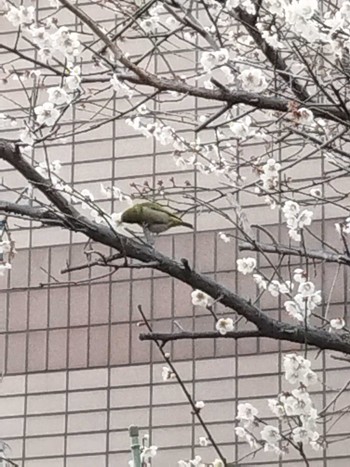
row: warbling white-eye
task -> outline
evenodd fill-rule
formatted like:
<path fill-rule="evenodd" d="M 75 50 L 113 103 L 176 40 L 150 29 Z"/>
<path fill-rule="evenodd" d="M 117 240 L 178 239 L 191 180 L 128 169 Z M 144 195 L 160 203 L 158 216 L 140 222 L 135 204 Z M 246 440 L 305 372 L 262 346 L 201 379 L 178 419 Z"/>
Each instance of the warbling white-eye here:
<path fill-rule="evenodd" d="M 182 226 L 192 228 L 194 227 L 189 223 L 183 221 L 182 219 L 159 204 L 154 202 L 144 202 L 142 203 L 138 203 L 124 211 L 121 216 L 121 222 L 125 223 L 136 224 L 144 228 L 145 233 L 149 232 L 157 234 L 165 231 L 173 227 Z"/>

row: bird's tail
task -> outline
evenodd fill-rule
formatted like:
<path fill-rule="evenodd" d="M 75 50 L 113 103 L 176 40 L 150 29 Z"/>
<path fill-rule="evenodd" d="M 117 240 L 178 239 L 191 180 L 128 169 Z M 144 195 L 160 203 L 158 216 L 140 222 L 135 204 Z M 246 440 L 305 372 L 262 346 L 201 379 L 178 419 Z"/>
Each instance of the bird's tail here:
<path fill-rule="evenodd" d="M 186 222 L 182 222 L 181 225 L 185 227 L 191 228 L 192 229 L 194 228 L 192 224 Z"/>

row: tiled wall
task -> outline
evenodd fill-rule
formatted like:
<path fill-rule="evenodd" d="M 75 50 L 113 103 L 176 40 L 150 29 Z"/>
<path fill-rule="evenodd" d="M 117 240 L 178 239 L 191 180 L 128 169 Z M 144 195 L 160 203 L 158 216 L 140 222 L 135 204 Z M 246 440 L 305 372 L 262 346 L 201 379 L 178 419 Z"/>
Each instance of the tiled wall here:
<path fill-rule="evenodd" d="M 0 407 L 1 413 L 0 436 L 12 446 L 14 459 L 20 460 L 26 457 L 23 466 L 104 466 L 127 465 L 129 441 L 127 429 L 130 424 L 138 424 L 144 432 L 150 433 L 152 442 L 159 446 L 159 453 L 154 462 L 155 467 L 175 466 L 178 459 L 194 455 L 190 447 L 192 442 L 196 453 L 210 460 L 214 457 L 212 449 L 198 446 L 198 437 L 204 433 L 194 420 L 179 386 L 173 382 L 163 382 L 161 378 L 162 363 L 148 365 L 126 365 L 104 368 L 35 373 L 25 375 L 7 376 L 0 386 Z M 249 451 L 244 443 L 236 443 L 233 431 L 233 420 L 237 400 L 249 401 L 259 409 L 259 415 L 272 419 L 266 400 L 288 386 L 279 376 L 280 356 L 275 353 L 249 355 L 178 362 L 176 366 L 188 388 L 194 393 L 196 400 L 204 400 L 206 405 L 202 412 L 203 417 L 228 458 L 237 459 Z M 347 382 L 349 368 L 328 359 L 323 361 L 313 351 L 309 355 L 319 376 L 328 387 L 339 388 Z M 328 461 L 324 460 L 323 453 L 308 452 L 311 466 L 346 466 L 347 444 L 343 443 L 340 449 L 331 443 L 327 453 Z M 332 442 L 336 434 L 348 432 L 349 416 L 332 428 L 331 423 L 321 422 L 318 431 L 329 430 L 328 441 Z M 335 392 L 330 390 L 326 393 L 321 383 L 312 390 L 313 399 L 319 409 L 334 397 Z M 243 465 L 279 465 L 272 453 L 259 453 L 256 459 L 247 459 Z M 285 459 L 283 465 L 299 465 L 297 456 L 291 452 Z M 346 405 L 350 396 L 349 392 L 343 395 L 342 404 Z M 322 370 L 324 364 L 330 368 L 327 373 Z"/>
<path fill-rule="evenodd" d="M 193 457 L 196 452 L 211 461 L 215 456 L 212 448 L 198 448 L 198 438 L 202 434 L 178 385 L 161 381 L 162 362 L 155 348 L 137 338 L 144 328 L 137 325 L 140 319 L 136 306 L 141 304 L 156 330 L 169 331 L 174 329 L 174 318 L 187 330 L 213 329 L 213 320 L 206 311 L 192 307 L 189 288 L 159 273 L 146 270 L 121 270 L 113 276 L 89 282 L 102 271 L 81 271 L 66 275 L 59 273 L 68 264 L 77 266 L 86 260 L 83 253 L 85 238 L 59 229 L 43 229 L 16 219 L 11 225 L 18 250 L 10 275 L 0 279 L 0 367 L 4 375 L 0 388 L 0 437 L 11 445 L 14 458 L 21 467 L 122 467 L 130 460 L 127 426 L 138 424 L 160 448 L 153 467 L 176 467 L 178 459 Z M 205 400 L 203 416 L 229 460 L 242 458 L 248 451 L 248 446 L 237 441 L 233 432 L 235 409 L 238 402 L 249 401 L 255 404 L 263 415 L 270 416 L 266 401 L 286 386 L 281 376 L 281 352 L 300 347 L 263 339 L 246 339 L 236 343 L 228 340 L 188 342 L 178 342 L 168 346 L 177 367 L 196 400 Z M 156 186 L 160 179 L 167 183 L 174 176 L 179 184 L 189 180 L 196 186 L 217 187 L 217 178 L 176 167 L 169 149 L 141 136 L 120 120 L 105 126 L 103 130 L 77 136 L 74 140 L 50 142 L 47 146 L 51 159 L 61 159 L 63 166 L 62 177 L 78 189 L 89 188 L 108 212 L 121 207 L 101 199 L 100 182 L 129 191 L 131 182 Z M 195 218 L 196 234 L 183 233 L 159 236 L 156 245 L 160 251 L 178 259 L 184 257 L 199 271 L 208 274 L 246 298 L 256 298 L 251 278 L 236 275 L 235 263 L 238 253 L 236 241 L 226 244 L 218 240 L 217 232 L 228 227 L 213 214 L 203 212 Z M 332 351 L 312 359 L 322 383 L 316 386 L 314 399 L 320 410 L 348 380 L 349 365 L 331 358 Z M 329 317 L 343 316 L 347 311 L 348 275 L 343 268 L 337 276 L 337 287 L 332 287 L 337 267 L 328 264 L 310 268 L 313 280 L 328 298 L 331 290 Z M 238 198 L 251 223 L 270 225 L 270 231 L 283 242 L 288 232 L 279 225 L 280 213 L 260 208 L 256 197 L 242 192 Z M 343 441 L 329 445 L 326 452 L 310 453 L 310 467 L 345 467 L 349 465 L 349 443 Z M 333 206 L 331 211 L 316 209 L 314 227 L 326 242 L 334 239 L 333 220 L 338 212 Z M 291 174 L 295 179 L 316 180 L 323 175 L 318 155 L 300 164 Z M 162 104 L 162 110 L 195 109 L 198 114 L 205 114 L 213 104 L 188 97 L 180 102 Z M 344 415 L 334 427 L 328 419 L 321 422 L 319 432 L 329 432 L 328 439 L 339 433 L 350 434 L 350 418 Z M 182 56 L 168 54 L 177 73 L 192 72 L 191 55 L 183 51 Z M 11 188 L 23 187 L 23 181 L 6 164 L 0 164 L 0 175 Z M 12 80 L 5 87 L 0 80 L 0 92 L 20 102 L 26 97 L 17 82 Z M 271 316 L 280 316 L 282 307 L 278 300 L 266 295 L 258 303 Z M 260 454 L 255 459 L 246 458 L 243 465 L 281 465 L 273 454 Z M 12 45 L 16 35 L 5 19 L 0 15 L 0 40 Z M 86 2 L 78 2 L 106 28 L 102 10 Z M 259 151 L 259 146 L 237 145 L 237 157 L 248 158 Z M 1 111 L 15 115 L 16 109 L 12 102 L 1 100 Z M 290 453 L 282 464 L 298 467 L 304 465 Z M 126 103 L 116 98 L 108 108 L 111 116 Z M 131 54 L 138 55 L 143 46 L 131 40 L 128 46 Z M 74 116 L 76 123 L 91 115 L 79 109 Z M 346 407 L 350 395 L 347 388 L 342 395 L 342 406 Z M 0 187 L 1 199 L 12 199 L 12 194 Z M 272 271 L 261 257 L 260 264 L 266 274 Z M 36 161 L 44 160 L 43 150 L 35 151 Z M 0 58 L 5 62 L 12 56 L 2 52 Z M 243 168 L 241 173 L 251 180 L 252 174 Z M 162 63 L 155 61 L 156 72 L 162 71 Z M 30 45 L 20 44 L 26 54 L 30 52 Z M 290 265 L 299 265 L 298 258 L 292 258 Z M 16 130 L 6 130 L 6 135 L 16 135 Z M 238 330 L 248 326 L 241 320 Z M 344 180 L 342 188 L 347 189 L 348 180 Z M 66 13 L 59 17 L 64 23 Z"/>

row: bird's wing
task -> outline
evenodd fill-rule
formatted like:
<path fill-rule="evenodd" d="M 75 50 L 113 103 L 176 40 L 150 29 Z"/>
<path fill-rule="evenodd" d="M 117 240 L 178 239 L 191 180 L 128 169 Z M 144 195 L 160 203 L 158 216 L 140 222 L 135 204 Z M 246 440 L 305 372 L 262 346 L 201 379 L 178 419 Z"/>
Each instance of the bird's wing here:
<path fill-rule="evenodd" d="M 172 217 L 170 212 L 169 214 L 166 210 L 158 209 L 154 209 L 153 203 L 149 203 L 149 205 L 143 205 L 142 207 L 141 214 L 142 212 L 141 217 L 145 224 L 168 224 L 171 217 Z"/>
<path fill-rule="evenodd" d="M 152 210 L 153 211 L 165 214 L 170 217 L 177 220 L 182 221 L 182 219 L 178 216 L 167 209 L 158 203 L 146 202 L 141 204 L 143 209 L 147 208 Z"/>

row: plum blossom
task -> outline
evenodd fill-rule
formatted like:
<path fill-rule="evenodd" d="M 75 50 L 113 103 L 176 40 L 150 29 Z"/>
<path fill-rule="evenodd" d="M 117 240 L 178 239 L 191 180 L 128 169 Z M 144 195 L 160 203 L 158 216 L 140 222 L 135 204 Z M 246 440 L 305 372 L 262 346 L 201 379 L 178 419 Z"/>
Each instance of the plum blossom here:
<path fill-rule="evenodd" d="M 306 275 L 303 269 L 299 268 L 296 268 L 294 271 L 293 276 L 293 280 L 296 282 L 301 283 L 306 281 Z"/>
<path fill-rule="evenodd" d="M 339 234 L 339 235 L 344 234 L 348 235 L 349 233 L 350 235 L 350 217 L 348 217 L 341 223 L 336 223 L 335 226 L 336 229 Z"/>
<path fill-rule="evenodd" d="M 260 434 L 262 440 L 264 440 L 267 444 L 274 445 L 280 440 L 281 440 L 281 436 L 279 430 L 275 427 L 271 425 L 266 425 L 263 429 Z"/>
<path fill-rule="evenodd" d="M 237 265 L 237 270 L 243 274 L 243 275 L 250 274 L 253 272 L 256 267 L 256 262 L 255 258 L 249 257 L 245 258 L 239 259 L 236 261 Z"/>
<path fill-rule="evenodd" d="M 212 300 L 212 299 L 209 295 L 204 292 L 200 290 L 196 289 L 191 294 L 192 300 L 192 304 L 195 306 L 199 306 L 206 307 L 211 304 Z"/>
<path fill-rule="evenodd" d="M 199 442 L 200 446 L 205 447 L 209 445 L 209 440 L 205 437 L 199 437 Z"/>
<path fill-rule="evenodd" d="M 253 274 L 253 278 L 255 282 L 260 290 L 266 290 L 267 288 L 267 282 L 261 275 L 257 274 Z"/>
<path fill-rule="evenodd" d="M 289 201 L 285 202 L 284 206 L 282 208 L 283 214 L 287 221 L 287 226 L 289 230 L 289 236 L 294 240 L 298 242 L 301 241 L 301 236 L 300 231 L 306 226 L 311 225 L 313 215 L 312 211 L 306 209 L 301 211 L 299 204 L 294 201 Z"/>
<path fill-rule="evenodd" d="M 229 58 L 229 53 L 227 49 L 221 49 L 217 51 L 207 51 L 202 53 L 201 57 L 200 62 L 205 71 L 208 72 L 212 70 L 214 68 L 219 67 L 226 64 L 228 62 Z"/>
<path fill-rule="evenodd" d="M 154 16 L 153 17 L 149 17 L 140 22 L 140 25 L 143 30 L 148 34 L 152 33 L 152 34 L 156 33 L 157 28 L 159 25 L 159 18 Z"/>
<path fill-rule="evenodd" d="M 67 93 L 64 88 L 57 86 L 58 87 L 53 87 L 48 89 L 47 91 L 49 95 L 49 102 L 50 102 L 55 105 L 62 105 L 67 103 L 71 100 L 70 99 Z"/>
<path fill-rule="evenodd" d="M 80 72 L 81 72 L 80 68 L 79 66 L 75 66 L 69 69 L 69 76 L 65 77 L 64 83 L 67 91 L 75 91 L 80 88 L 81 78 Z"/>
<path fill-rule="evenodd" d="M 230 318 L 220 318 L 216 323 L 216 329 L 221 335 L 225 335 L 228 333 L 226 332 L 230 332 L 234 330 L 234 323 L 232 319 Z"/>
<path fill-rule="evenodd" d="M 260 175 L 260 179 L 262 182 L 264 190 L 271 191 L 277 188 L 278 184 L 279 172 L 282 166 L 271 157 L 262 168 L 262 172 Z"/>
<path fill-rule="evenodd" d="M 267 288 L 267 289 L 273 297 L 277 297 L 280 294 L 287 294 L 291 292 L 293 288 L 294 287 L 292 283 L 288 280 L 284 282 L 280 282 L 277 280 L 272 280 L 269 284 Z"/>
<path fill-rule="evenodd" d="M 250 127 L 252 121 L 251 117 L 247 116 L 246 117 L 229 123 L 229 128 L 235 138 L 242 139 L 244 139 L 255 135 L 255 130 Z"/>
<path fill-rule="evenodd" d="M 19 135 L 20 140 L 25 144 L 29 146 L 32 146 L 34 143 L 33 133 L 27 128 L 26 128 L 22 130 Z"/>
<path fill-rule="evenodd" d="M 151 460 L 152 458 L 156 456 L 158 448 L 157 446 L 150 446 L 148 447 L 144 447 L 142 448 L 141 457 L 141 462 L 147 462 Z"/>
<path fill-rule="evenodd" d="M 68 60 L 72 61 L 81 53 L 82 47 L 80 42 L 78 33 L 74 32 L 70 32 L 68 28 L 64 26 L 62 26 L 54 33 L 52 37 L 54 48 L 61 52 Z"/>
<path fill-rule="evenodd" d="M 34 6 L 24 7 L 26 6 L 20 6 L 19 8 L 13 7 L 15 6 L 10 5 L 8 13 L 6 14 L 6 18 L 16 27 L 24 25 L 28 25 L 32 23 L 34 21 L 35 15 L 35 10 Z"/>
<path fill-rule="evenodd" d="M 50 176 L 52 177 L 52 174 L 59 174 L 60 171 L 62 166 L 61 167 L 61 162 L 58 160 L 54 160 L 48 164 L 45 160 L 39 163 L 35 170 L 42 176 L 46 178 Z"/>
<path fill-rule="evenodd" d="M 219 232 L 218 237 L 225 243 L 229 243 L 230 241 L 230 237 L 223 232 Z"/>
<path fill-rule="evenodd" d="M 17 126 L 17 122 L 16 119 L 4 114 L 5 113 L 0 113 L 0 129 L 9 128 Z"/>
<path fill-rule="evenodd" d="M 316 198 L 318 198 L 322 197 L 322 192 L 320 188 L 314 188 L 310 189 L 310 195 Z"/>
<path fill-rule="evenodd" d="M 258 414 L 258 411 L 252 404 L 248 403 L 242 403 L 238 405 L 238 410 L 236 418 L 242 422 L 243 422 L 244 426 L 247 426 L 254 422 L 255 418 Z"/>
<path fill-rule="evenodd" d="M 4 275 L 6 271 L 11 269 L 12 267 L 10 263 L 6 262 L 4 263 L 0 263 L 0 276 L 4 276 Z"/>
<path fill-rule="evenodd" d="M 34 110 L 35 114 L 37 115 L 36 119 L 37 123 L 41 125 L 44 124 L 48 126 L 50 126 L 54 125 L 60 114 L 61 113 L 57 110 L 52 102 L 45 102 L 43 105 L 35 107 Z"/>
<path fill-rule="evenodd" d="M 125 95 L 130 98 L 133 96 L 134 92 L 130 87 L 120 80 L 119 81 L 118 77 L 114 74 L 110 81 L 111 84 L 113 88 L 117 95 L 121 95 L 121 96 Z"/>
<path fill-rule="evenodd" d="M 318 380 L 314 378 L 316 375 L 311 369 L 311 362 L 303 357 L 296 354 L 289 354 L 284 357 L 283 362 L 283 367 L 285 372 L 285 376 L 286 380 L 293 384 L 300 382 L 306 386 L 313 384 Z"/>
<path fill-rule="evenodd" d="M 195 404 L 195 408 L 199 410 L 203 409 L 205 407 L 205 403 L 202 401 L 197 401 Z"/>
<path fill-rule="evenodd" d="M 268 86 L 265 76 L 261 69 L 251 67 L 242 71 L 239 76 L 242 84 L 242 88 L 246 91 L 253 92 L 261 92 L 265 90 Z"/>
<path fill-rule="evenodd" d="M 330 325 L 332 329 L 339 330 L 343 329 L 345 326 L 345 320 L 342 318 L 335 318 L 330 320 Z"/>
<path fill-rule="evenodd" d="M 167 367 L 163 367 L 162 370 L 162 377 L 163 381 L 167 381 L 173 379 L 175 379 L 175 375 L 173 371 L 169 368 Z"/>
<path fill-rule="evenodd" d="M 298 122 L 304 125 L 312 125 L 314 122 L 314 116 L 312 111 L 306 108 L 300 108 L 297 112 L 298 118 Z"/>

